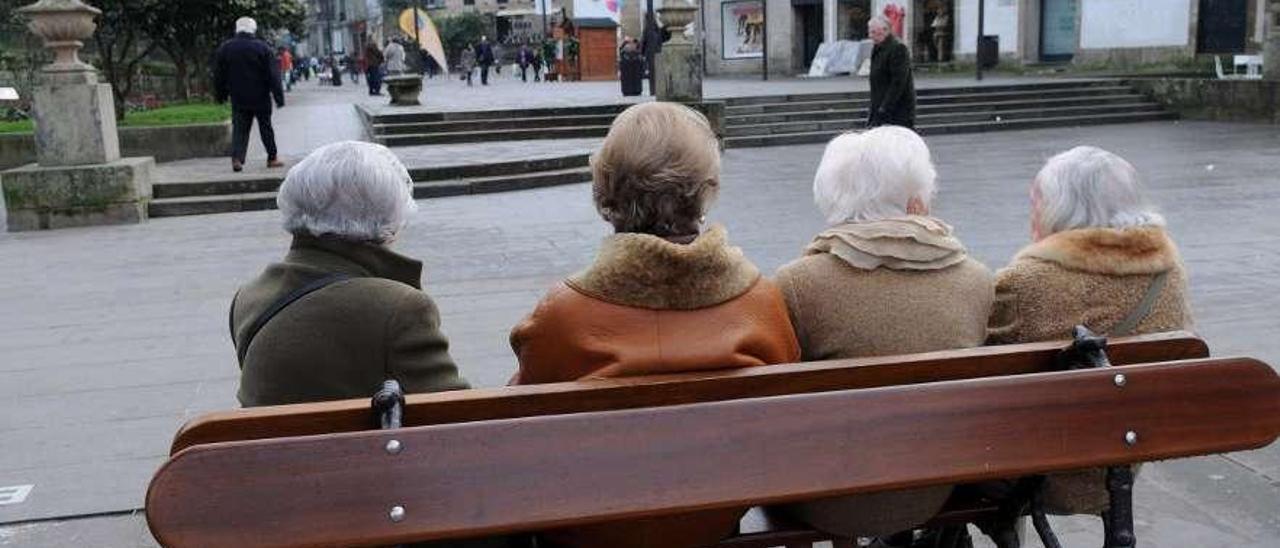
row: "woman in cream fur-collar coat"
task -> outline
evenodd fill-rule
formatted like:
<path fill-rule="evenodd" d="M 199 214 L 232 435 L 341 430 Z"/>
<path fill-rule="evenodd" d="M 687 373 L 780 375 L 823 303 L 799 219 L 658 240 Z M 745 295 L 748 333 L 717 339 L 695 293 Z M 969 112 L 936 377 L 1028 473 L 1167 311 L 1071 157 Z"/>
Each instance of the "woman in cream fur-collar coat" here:
<path fill-rule="evenodd" d="M 993 297 L 991 271 L 970 256 L 947 224 L 928 215 L 936 178 L 926 143 L 912 131 L 887 125 L 861 134 L 845 134 L 834 139 L 827 147 L 814 180 L 815 200 L 830 226 L 805 247 L 803 256 L 780 269 L 775 280 L 782 289 L 805 361 L 913 353 L 982 346 Z M 812 501 L 777 508 L 819 529 L 842 537 L 891 535 L 922 525 L 937 513 L 953 489 L 949 485 Z"/>
<path fill-rule="evenodd" d="M 1164 228 L 1164 219 L 1147 203 L 1135 168 L 1122 158 L 1095 147 L 1078 147 L 1049 159 L 1032 184 L 1032 234 L 1035 242 L 1018 253 L 1010 264 L 997 273 L 996 304 L 990 323 L 989 344 L 1002 344 L 1069 339 L 1074 325 L 1084 325 L 1096 333 L 1117 336 L 1191 329 L 1192 321 L 1187 292 L 1187 277 L 1177 249 Z M 1097 514 L 1107 507 L 1104 470 L 1093 469 L 1079 472 L 1051 475 L 1046 485 L 1045 504 L 1048 512 L 1063 514 Z"/>

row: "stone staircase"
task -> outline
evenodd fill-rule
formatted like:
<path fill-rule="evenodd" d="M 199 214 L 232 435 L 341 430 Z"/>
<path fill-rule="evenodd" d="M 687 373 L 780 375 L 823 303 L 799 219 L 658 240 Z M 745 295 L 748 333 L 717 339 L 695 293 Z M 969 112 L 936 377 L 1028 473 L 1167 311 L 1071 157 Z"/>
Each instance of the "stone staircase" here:
<path fill-rule="evenodd" d="M 917 131 L 925 135 L 1164 120 L 1175 119 L 1175 115 L 1136 91 L 1125 82 L 1117 80 L 1087 80 L 1024 84 L 921 89 L 917 94 Z M 825 142 L 839 133 L 861 127 L 867 116 L 868 94 L 864 92 L 848 92 L 735 98 L 726 100 L 725 147 L 753 147 Z"/>
<path fill-rule="evenodd" d="M 918 89 L 917 130 L 924 135 L 1174 119 L 1174 116 L 1121 80 L 1109 79 Z M 388 146 L 593 137 L 604 137 L 613 118 L 629 105 L 621 104 L 512 110 L 398 113 L 361 111 L 371 140 Z M 840 132 L 860 127 L 866 116 L 868 92 L 847 92 L 726 98 L 725 147 L 768 146 L 824 142 Z"/>
<path fill-rule="evenodd" d="M 629 105 L 628 104 L 507 110 L 400 113 L 377 113 L 361 110 L 370 140 L 388 147 L 422 145 L 538 139 L 556 139 L 602 137 L 606 134 L 614 117 Z"/>
<path fill-rule="evenodd" d="M 472 164 L 427 168 L 410 168 L 410 174 L 414 181 L 414 197 L 420 199 L 434 197 L 489 193 L 585 182 L 591 179 L 587 154 L 486 164 Z M 153 184 L 153 199 L 149 205 L 149 216 L 165 217 L 274 209 L 276 205 L 276 191 L 284 179 L 281 177 L 247 177 L 200 181 L 158 181 Z"/>

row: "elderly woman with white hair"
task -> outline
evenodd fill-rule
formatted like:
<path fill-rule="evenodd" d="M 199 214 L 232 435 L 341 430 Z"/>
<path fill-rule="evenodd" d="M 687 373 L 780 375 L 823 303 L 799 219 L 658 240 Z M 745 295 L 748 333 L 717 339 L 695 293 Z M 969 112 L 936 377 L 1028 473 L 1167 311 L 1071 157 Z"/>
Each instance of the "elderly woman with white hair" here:
<path fill-rule="evenodd" d="M 615 119 L 599 151 L 592 157 L 593 195 L 596 209 L 615 232 L 605 239 L 593 264 L 554 286 L 528 317 L 512 329 L 510 342 L 520 364 L 513 383 L 528 384 L 570 381 L 583 378 L 614 377 L 743 367 L 796 362 L 800 355 L 781 294 L 736 247 L 729 245 L 725 229 L 718 225 L 703 230 L 703 219 L 721 184 L 718 142 L 706 119 L 696 111 L 675 103 L 656 102 L 631 106 Z M 590 547 L 697 547 L 711 545 L 733 532 L 743 511 L 730 509 L 545 532 L 540 545 Z"/>
<path fill-rule="evenodd" d="M 1003 344 L 1068 339 L 1075 324 L 1111 337 L 1188 329 L 1193 323 L 1187 295 L 1187 277 L 1177 249 L 1164 227 L 1165 221 L 1146 198 L 1137 170 L 1123 158 L 1096 147 L 1080 146 L 1048 159 L 1031 184 L 1031 234 L 1033 243 L 1021 250 L 1007 267 L 997 273 L 995 310 L 990 322 L 989 344 Z M 1053 476 L 1046 484 L 1045 511 L 1063 514 L 1098 514 L 1108 504 L 1102 469 Z"/>
<path fill-rule="evenodd" d="M 832 140 L 826 148 L 814 180 L 815 201 L 829 225 L 804 250 L 804 256 L 780 268 L 775 280 L 782 289 L 805 361 L 903 354 L 982 346 L 986 337 L 986 326 L 993 299 L 991 271 L 970 256 L 949 225 L 929 215 L 936 190 L 936 175 L 926 143 L 906 127 L 887 126 L 860 133 L 847 133 Z M 780 509 L 823 531 L 848 538 L 890 535 L 920 526 L 937 513 L 952 490 L 945 486 L 869 495 L 834 498 L 787 506 Z M 891 540 L 881 539 L 881 545 L 894 545 Z"/>
<path fill-rule="evenodd" d="M 415 209 L 409 172 L 390 150 L 380 145 L 349 141 L 322 146 L 290 169 L 277 197 L 285 230 L 294 236 L 288 253 L 239 290 L 231 305 L 230 328 L 242 371 L 238 399 L 246 407 L 368 397 L 378 390 L 384 380 L 397 379 L 406 392 L 426 392 L 467 388 L 448 352 L 448 341 L 441 331 L 437 307 L 421 287 L 422 263 L 389 249 Z"/>

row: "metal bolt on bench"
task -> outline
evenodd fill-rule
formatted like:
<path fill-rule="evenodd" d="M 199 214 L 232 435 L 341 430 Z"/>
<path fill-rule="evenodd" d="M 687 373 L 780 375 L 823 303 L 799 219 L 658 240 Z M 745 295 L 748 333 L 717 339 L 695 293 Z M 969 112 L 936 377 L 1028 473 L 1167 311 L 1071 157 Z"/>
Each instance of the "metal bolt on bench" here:
<path fill-rule="evenodd" d="M 405 400 L 403 391 L 397 380 L 386 380 L 380 390 L 373 395 L 371 406 L 377 415 L 381 430 L 399 429 L 402 425 Z M 395 523 L 401 523 L 406 518 L 406 509 L 397 503 L 391 507 L 388 513 L 388 518 Z M 391 455 L 397 455 L 403 450 L 403 445 L 399 440 L 393 439 L 386 442 L 385 451 Z"/>

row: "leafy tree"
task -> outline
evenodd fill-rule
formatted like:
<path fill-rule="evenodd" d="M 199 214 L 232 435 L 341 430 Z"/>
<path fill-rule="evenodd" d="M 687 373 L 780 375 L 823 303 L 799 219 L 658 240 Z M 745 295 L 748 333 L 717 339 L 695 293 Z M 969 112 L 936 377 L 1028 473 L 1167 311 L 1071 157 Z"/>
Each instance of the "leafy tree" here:
<path fill-rule="evenodd" d="M 435 21 L 442 45 L 451 63 L 456 62 L 464 48 L 479 42 L 481 36 L 488 34 L 489 25 L 485 17 L 475 12 L 466 12 L 448 17 L 444 17 Z"/>
<path fill-rule="evenodd" d="M 201 75 L 205 90 L 209 87 L 207 67 L 217 47 L 233 34 L 235 20 L 244 16 L 252 17 L 258 22 L 260 34 L 267 35 L 273 31 L 286 30 L 296 36 L 302 36 L 306 9 L 299 0 L 183 0 L 163 2 L 155 8 L 153 24 L 146 30 L 148 36 L 174 63 L 181 98 L 186 99 L 191 95 L 191 74 Z"/>
<path fill-rule="evenodd" d="M 148 39 L 146 29 L 153 28 L 156 23 L 155 14 L 164 0 L 97 0 L 93 4 L 102 11 L 94 37 L 99 67 L 112 86 L 117 119 L 122 119 L 125 111 L 125 98 L 131 94 L 137 79 L 140 65 L 157 47 L 156 43 Z"/>

